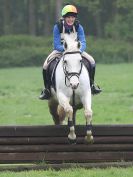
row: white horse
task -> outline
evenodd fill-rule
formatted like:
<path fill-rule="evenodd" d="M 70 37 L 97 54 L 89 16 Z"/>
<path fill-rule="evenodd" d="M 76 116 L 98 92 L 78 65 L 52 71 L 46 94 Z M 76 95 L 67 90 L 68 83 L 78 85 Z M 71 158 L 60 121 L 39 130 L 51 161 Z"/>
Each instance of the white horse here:
<path fill-rule="evenodd" d="M 82 107 L 84 108 L 84 113 L 86 120 L 86 125 L 87 129 L 85 138 L 88 142 L 93 143 L 93 139 L 91 127 L 92 116 L 91 101 L 91 95 L 90 80 L 88 72 L 82 61 L 82 58 L 79 50 L 80 46 L 80 43 L 75 40 L 75 36 L 66 33 L 65 38 L 65 45 L 64 43 L 65 51 L 57 67 L 55 72 L 56 82 L 56 93 L 52 87 L 51 90 L 52 96 L 49 102 L 49 108 L 54 120 L 55 124 L 62 124 L 66 116 L 68 119 L 68 124 L 70 131 L 68 135 L 68 140 L 69 138 L 70 142 L 75 142 L 76 140 L 75 127 L 73 121 L 73 112 L 72 101 L 73 93 L 75 93 L 75 98 L 76 110 Z"/>

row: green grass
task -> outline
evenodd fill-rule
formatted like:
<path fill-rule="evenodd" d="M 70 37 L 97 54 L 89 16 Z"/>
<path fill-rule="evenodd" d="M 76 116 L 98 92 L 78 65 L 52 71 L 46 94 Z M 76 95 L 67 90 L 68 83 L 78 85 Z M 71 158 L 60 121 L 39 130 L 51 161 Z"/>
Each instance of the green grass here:
<path fill-rule="evenodd" d="M 34 125 L 53 124 L 53 122 L 47 106 L 47 101 L 42 101 L 38 99 L 38 97 L 43 86 L 42 75 L 42 68 L 36 67 L 18 68 L 4 69 L 0 69 L 0 125 L 17 125 L 21 124 L 26 125 Z M 96 80 L 103 90 L 103 92 L 97 96 L 93 96 L 92 100 L 93 100 L 92 106 L 93 112 L 93 124 L 112 124 L 116 123 L 127 124 L 133 123 L 133 64 L 129 64 L 114 64 L 110 65 L 98 64 L 96 72 Z M 77 124 L 84 124 L 85 122 L 83 110 L 77 111 Z"/>
<path fill-rule="evenodd" d="M 32 171 L 26 172 L 28 171 L 20 172 L 2 172 L 0 173 L 0 177 L 69 177 L 67 176 L 72 177 L 119 177 L 117 176 L 126 177 L 132 177 L 133 172 L 133 168 L 124 169 L 120 168 L 111 168 L 104 170 L 106 169 L 94 169 L 88 170 L 80 168 L 76 168 L 74 169 L 58 171 L 51 170 L 45 171 Z"/>

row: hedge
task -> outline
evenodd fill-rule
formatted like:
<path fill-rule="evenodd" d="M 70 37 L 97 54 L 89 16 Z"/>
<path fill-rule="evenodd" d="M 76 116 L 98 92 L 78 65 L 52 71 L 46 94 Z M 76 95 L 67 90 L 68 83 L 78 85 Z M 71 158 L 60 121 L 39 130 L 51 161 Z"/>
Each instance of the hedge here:
<path fill-rule="evenodd" d="M 46 37 L 42 36 L 40 37 L 21 35 L 16 35 L 14 36 L 1 36 L 0 39 L 0 67 L 14 67 L 19 66 L 17 67 L 30 66 L 41 66 L 48 55 L 53 49 L 52 42 L 52 37 Z M 88 37 L 86 38 L 87 42 L 87 47 L 86 51 L 92 55 L 95 59 L 97 63 L 110 63 L 129 62 L 133 62 L 133 53 L 132 46 L 129 42 L 121 41 L 117 41 L 110 39 L 99 39 L 92 37 Z"/>

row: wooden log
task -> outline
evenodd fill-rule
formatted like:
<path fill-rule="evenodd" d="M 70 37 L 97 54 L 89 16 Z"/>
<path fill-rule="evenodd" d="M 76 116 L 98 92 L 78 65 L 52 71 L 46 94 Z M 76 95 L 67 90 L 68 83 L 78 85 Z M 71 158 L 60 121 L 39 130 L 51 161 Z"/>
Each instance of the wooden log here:
<path fill-rule="evenodd" d="M 35 145 L 34 144 L 38 145 L 39 143 L 39 145 L 46 144 L 68 144 L 69 142 L 68 143 L 68 138 L 66 137 L 41 137 L 37 136 L 39 137 L 0 137 L 0 145 L 33 145 L 31 144 Z M 79 139 L 78 137 L 78 143 L 83 144 L 84 142 L 84 137 L 80 137 Z"/>
<path fill-rule="evenodd" d="M 116 151 L 120 151 L 118 152 L 125 151 L 133 151 L 133 144 L 90 144 L 86 145 L 82 144 L 83 145 L 78 144 L 74 145 L 56 145 L 52 144 L 54 145 L 0 145 L 0 153 L 13 153 L 21 152 L 19 153 L 28 152 L 97 152 L 95 151 L 100 152 L 100 151 L 105 152 L 112 151 L 110 152 Z"/>
<path fill-rule="evenodd" d="M 25 171 L 36 170 L 46 170 L 53 169 L 57 171 L 59 170 L 72 168 L 76 168 L 78 167 L 87 169 L 96 168 L 103 168 L 103 169 L 111 167 L 124 168 L 131 167 L 133 166 L 133 162 L 105 162 L 107 163 L 101 162 L 103 163 L 68 163 L 52 164 L 45 164 L 41 165 L 37 164 L 39 165 L 33 164 L 19 164 L 13 165 L 15 164 L 11 165 L 12 164 L 8 165 L 5 165 L 7 164 L 0 166 L 0 172 L 8 171 L 17 172 Z"/>
<path fill-rule="evenodd" d="M 96 136 L 98 137 L 94 137 L 94 144 L 102 144 L 100 143 L 107 144 L 133 144 L 133 136 Z"/>
<path fill-rule="evenodd" d="M 68 126 L 62 125 L 63 126 L 58 126 L 53 125 L 49 126 L 1 126 L 0 129 L 0 135 L 1 137 L 5 136 L 9 137 L 20 136 L 28 136 L 33 137 L 37 136 L 44 137 L 63 137 L 68 135 Z M 95 136 L 133 136 L 133 125 L 93 125 L 93 129 L 92 129 L 94 137 Z M 77 125 L 76 128 L 76 132 L 77 136 L 84 136 L 86 133 L 86 127 L 82 125 Z"/>
<path fill-rule="evenodd" d="M 122 151 L 124 152 L 68 152 L 56 153 L 50 152 L 52 153 L 46 153 L 45 156 L 44 160 L 47 162 L 57 162 L 55 163 L 64 162 L 83 162 L 81 163 L 90 162 L 104 162 L 121 161 L 133 161 L 133 152 L 128 152 Z"/>
<path fill-rule="evenodd" d="M 47 144 L 69 144 L 67 137 L 0 137 L 0 145 L 30 145 L 34 144 L 38 145 Z M 107 144 L 133 144 L 133 136 L 95 136 L 94 139 L 94 144 L 102 144 L 100 143 Z M 77 137 L 77 144 L 85 144 L 84 137 Z"/>
<path fill-rule="evenodd" d="M 54 126 L 50 125 L 52 126 L 0 126 L 0 136 L 5 137 L 3 136 L 12 137 L 19 137 L 17 136 L 22 137 L 20 136 L 25 137 L 25 136 L 34 137 L 38 136 L 41 137 L 53 137 L 57 136 L 62 137 L 67 135 L 68 133 L 68 127 L 66 126 L 58 126 L 52 125 Z"/>
<path fill-rule="evenodd" d="M 60 163 L 64 162 L 69 163 L 69 162 L 74 163 L 109 162 L 125 160 L 126 161 L 133 161 L 133 125 L 94 125 L 93 128 L 94 140 L 94 144 L 90 145 L 84 144 L 85 126 L 80 125 L 76 127 L 77 141 L 77 145 L 70 145 L 67 138 L 68 132 L 68 126 L 0 126 L 0 163 L 18 163 L 44 161 L 50 163 Z"/>
<path fill-rule="evenodd" d="M 45 153 L 40 152 L 42 153 L 40 153 L 36 152 L 38 153 L 33 153 L 34 152 L 30 153 L 0 153 L 0 163 L 4 164 L 8 163 L 6 164 L 15 163 L 21 163 L 30 162 L 28 163 L 35 162 L 39 162 L 44 161 Z"/>
<path fill-rule="evenodd" d="M 38 162 L 55 163 L 68 163 L 72 162 L 73 163 L 79 163 L 100 162 L 104 162 L 123 161 L 133 161 L 133 152 L 128 152 L 122 151 L 124 152 L 63 152 L 53 153 L 55 152 L 47 153 L 42 152 L 38 153 L 0 153 L 0 163 L 15 163 L 34 162 Z"/>

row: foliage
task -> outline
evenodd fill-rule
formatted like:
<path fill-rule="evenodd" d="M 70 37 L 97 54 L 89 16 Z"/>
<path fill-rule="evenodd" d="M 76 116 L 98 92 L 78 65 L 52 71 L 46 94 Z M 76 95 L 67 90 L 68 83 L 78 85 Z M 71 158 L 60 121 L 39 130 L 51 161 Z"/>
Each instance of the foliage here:
<path fill-rule="evenodd" d="M 86 0 L 83 0 L 82 2 L 82 6 L 87 6 L 88 10 L 93 13 L 95 14 L 96 13 L 100 10 L 102 10 L 98 7 L 100 7 L 100 2 L 101 4 L 100 0 L 88 0 L 90 1 Z M 81 0 L 77 0 L 76 3 L 79 5 L 81 5 Z"/>
<path fill-rule="evenodd" d="M 42 37 L 23 36 L 4 36 L 0 38 L 0 67 L 4 67 L 21 66 L 32 66 L 36 65 L 39 66 L 43 64 L 44 60 L 47 56 L 50 51 L 52 51 L 52 43 L 51 39 Z"/>
<path fill-rule="evenodd" d="M 129 62 L 133 62 L 133 56 L 132 58 L 133 52 L 131 43 L 125 42 L 125 41 L 109 39 L 99 39 L 91 37 L 92 38 L 87 38 L 87 49 L 88 53 L 89 53 L 95 58 L 96 62 L 101 63 L 114 63 Z"/>
<path fill-rule="evenodd" d="M 21 35 L 18 35 L 14 36 L 6 36 L 0 37 L 0 68 L 5 67 L 22 66 L 42 66 L 43 63 L 46 58 L 53 49 L 52 48 L 52 36 L 51 38 L 45 37 L 40 37 Z M 132 62 L 133 60 L 133 53 L 132 46 L 130 43 L 122 41 L 117 41 L 109 39 L 103 40 L 104 39 L 99 39 L 92 37 L 88 37 L 87 35 L 87 47 L 86 51 L 92 55 L 98 63 L 113 63 L 128 62 Z"/>
<path fill-rule="evenodd" d="M 53 26 L 60 16 L 61 9 L 64 4 L 68 3 L 72 3 L 78 7 L 79 14 L 78 17 L 85 30 L 85 33 L 94 36 L 101 38 L 110 37 L 114 39 L 119 39 L 119 40 L 123 39 L 129 41 L 133 41 L 133 31 L 132 33 L 133 25 L 133 0 L 56 0 L 58 1 L 52 0 L 25 0 L 21 1 L 15 0 L 10 1 L 8 0 L 0 0 L 0 35 L 11 34 L 19 34 L 42 35 L 51 35 L 52 33 Z"/>
<path fill-rule="evenodd" d="M 126 40 L 133 41 L 133 31 L 132 33 L 133 25 L 133 1 L 131 0 L 126 0 L 128 1 L 122 0 L 117 0 L 114 5 L 115 7 L 114 17 L 113 17 L 112 21 L 109 21 L 106 26 L 106 35 L 109 36 L 110 36 L 116 39 L 122 39 Z"/>

